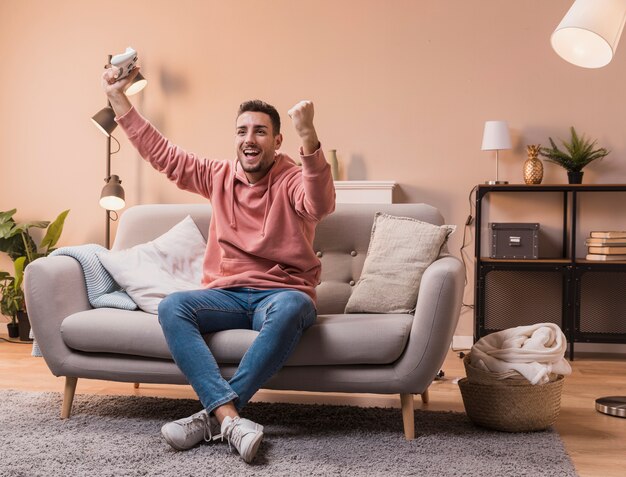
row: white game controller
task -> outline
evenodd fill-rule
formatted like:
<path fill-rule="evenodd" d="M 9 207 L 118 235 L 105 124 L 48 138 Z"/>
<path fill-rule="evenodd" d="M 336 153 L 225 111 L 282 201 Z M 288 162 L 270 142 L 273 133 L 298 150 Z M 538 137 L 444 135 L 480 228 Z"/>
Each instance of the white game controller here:
<path fill-rule="evenodd" d="M 137 62 L 137 52 L 131 47 L 127 47 L 124 53 L 119 54 L 112 57 L 110 63 L 118 69 L 118 75 L 116 79 L 118 81 L 128 76 L 135 66 Z"/>

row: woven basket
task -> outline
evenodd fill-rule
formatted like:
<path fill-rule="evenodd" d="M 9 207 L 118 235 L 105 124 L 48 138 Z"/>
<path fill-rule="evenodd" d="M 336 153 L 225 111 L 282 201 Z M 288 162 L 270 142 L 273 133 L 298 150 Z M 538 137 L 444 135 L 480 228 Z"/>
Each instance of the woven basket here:
<path fill-rule="evenodd" d="M 500 373 L 488 372 L 472 366 L 469 353 L 463 360 L 466 371 L 467 377 L 458 381 L 467 415 L 475 424 L 492 429 L 510 432 L 523 432 L 543 430 L 553 424 L 558 416 L 560 409 L 560 403 L 563 381 L 563 375 L 550 374 L 549 383 L 533 385 L 525 378 L 515 371 Z"/>
<path fill-rule="evenodd" d="M 556 379 L 545 384 L 533 385 L 529 383 L 525 385 L 487 384 L 470 383 L 467 378 L 460 379 L 459 384 L 466 412 L 471 421 L 478 425 L 492 429 L 510 432 L 523 432 L 544 430 L 555 422 L 560 410 L 560 404 L 563 381 L 563 375 L 558 375 Z"/>

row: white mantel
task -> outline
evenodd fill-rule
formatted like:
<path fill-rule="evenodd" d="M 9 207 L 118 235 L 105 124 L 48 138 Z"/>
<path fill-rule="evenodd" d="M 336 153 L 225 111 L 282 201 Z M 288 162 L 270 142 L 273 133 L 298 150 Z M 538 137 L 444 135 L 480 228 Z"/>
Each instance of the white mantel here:
<path fill-rule="evenodd" d="M 393 191 L 397 184 L 395 181 L 335 181 L 336 199 L 336 203 L 385 203 L 389 204 L 393 203 Z"/>

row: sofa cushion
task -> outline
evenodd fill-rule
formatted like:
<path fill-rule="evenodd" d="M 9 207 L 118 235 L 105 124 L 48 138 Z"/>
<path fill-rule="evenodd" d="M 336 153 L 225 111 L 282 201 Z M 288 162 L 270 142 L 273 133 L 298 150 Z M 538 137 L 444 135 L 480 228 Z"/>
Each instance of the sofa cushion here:
<path fill-rule="evenodd" d="M 152 241 L 132 247 L 126 250 L 101 252 L 97 255 L 103 265 L 115 280 L 128 294 L 143 311 L 156 314 L 161 300 L 169 294 L 178 291 L 197 289 L 201 287 L 203 257 L 205 253 L 206 243 L 201 233 L 191 217 L 188 216 L 168 231 Z"/>
<path fill-rule="evenodd" d="M 402 353 L 409 337 L 413 316 L 405 314 L 389 315 L 320 315 L 315 324 L 306 331 L 294 353 L 287 363 L 287 366 L 373 364 L 389 364 L 398 359 Z M 84 352 L 121 354 L 164 359 L 172 359 L 156 316 L 143 312 L 101 308 L 85 311 L 68 316 L 62 323 L 61 331 L 64 342 L 68 347 Z M 251 330 L 228 330 L 203 336 L 219 363 L 228 364 L 238 363 L 258 333 Z"/>
<path fill-rule="evenodd" d="M 438 226 L 408 217 L 398 217 L 382 213 L 376 213 L 372 228 L 370 241 L 361 276 L 345 307 L 345 313 L 411 313 L 415 310 L 420 282 L 425 270 L 438 256 L 449 234 L 455 230 L 455 226 L 446 225 Z"/>

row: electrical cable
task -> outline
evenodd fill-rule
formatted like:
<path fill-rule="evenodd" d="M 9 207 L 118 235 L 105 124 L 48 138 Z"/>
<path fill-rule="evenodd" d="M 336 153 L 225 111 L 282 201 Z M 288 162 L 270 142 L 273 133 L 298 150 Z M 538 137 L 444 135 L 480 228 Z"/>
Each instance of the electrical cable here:
<path fill-rule="evenodd" d="M 467 261 L 471 261 L 472 257 L 464 250 L 471 242 L 471 234 L 469 234 L 469 241 L 466 241 L 468 234 L 467 235 L 468 230 L 474 222 L 474 216 L 472 196 L 476 191 L 478 186 L 474 186 L 471 190 L 468 197 L 469 205 L 469 214 L 464 225 L 462 241 L 462 244 L 460 248 L 460 255 L 464 268 L 464 282 L 466 286 L 468 284 L 467 271 L 467 267 L 466 258 L 467 256 Z M 467 304 L 462 301 L 462 306 L 472 309 L 474 308 L 474 304 Z"/>

